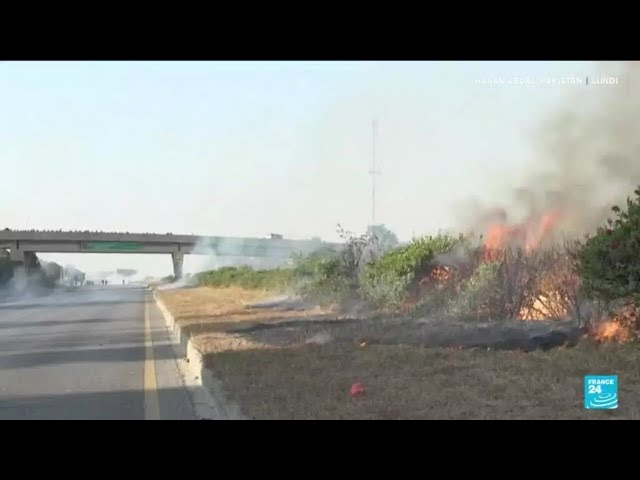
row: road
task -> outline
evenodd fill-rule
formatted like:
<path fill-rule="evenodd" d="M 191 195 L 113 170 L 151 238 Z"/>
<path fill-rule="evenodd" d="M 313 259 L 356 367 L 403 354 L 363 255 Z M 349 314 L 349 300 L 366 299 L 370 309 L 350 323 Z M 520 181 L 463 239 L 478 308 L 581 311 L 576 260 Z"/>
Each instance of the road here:
<path fill-rule="evenodd" d="M 198 418 L 193 398 L 193 386 L 186 387 L 164 321 L 148 290 L 142 287 L 84 287 L 72 292 L 57 292 L 50 296 L 19 301 L 0 303 L 0 419 L 90 419 L 153 420 L 158 419 L 189 420 Z"/>

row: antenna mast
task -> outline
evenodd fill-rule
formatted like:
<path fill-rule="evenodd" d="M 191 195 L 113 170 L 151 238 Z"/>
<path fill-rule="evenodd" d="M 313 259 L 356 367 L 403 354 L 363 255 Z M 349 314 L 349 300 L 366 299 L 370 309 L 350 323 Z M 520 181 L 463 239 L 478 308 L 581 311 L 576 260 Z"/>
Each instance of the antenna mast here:
<path fill-rule="evenodd" d="M 373 227 L 376 223 L 375 222 L 376 183 L 376 175 L 380 175 L 382 173 L 378 170 L 376 170 L 376 146 L 377 120 L 374 118 L 372 122 L 372 168 L 368 171 L 372 179 L 372 213 L 371 224 Z"/>

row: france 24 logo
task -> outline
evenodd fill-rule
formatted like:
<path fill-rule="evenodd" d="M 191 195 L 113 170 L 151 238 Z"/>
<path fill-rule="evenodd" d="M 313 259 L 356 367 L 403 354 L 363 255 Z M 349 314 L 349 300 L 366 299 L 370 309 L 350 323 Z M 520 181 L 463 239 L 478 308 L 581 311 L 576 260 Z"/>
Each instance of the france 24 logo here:
<path fill-rule="evenodd" d="M 586 375 L 584 383 L 585 392 L 584 395 L 584 405 L 586 409 L 618 409 L 618 375 Z"/>

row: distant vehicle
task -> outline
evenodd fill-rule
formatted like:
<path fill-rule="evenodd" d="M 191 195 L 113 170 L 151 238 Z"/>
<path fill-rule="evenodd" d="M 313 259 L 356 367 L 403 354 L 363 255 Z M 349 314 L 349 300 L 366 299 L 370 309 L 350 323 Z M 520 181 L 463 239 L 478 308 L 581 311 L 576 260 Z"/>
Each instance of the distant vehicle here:
<path fill-rule="evenodd" d="M 88 286 L 94 286 L 94 282 L 92 281 L 86 281 L 85 285 Z"/>

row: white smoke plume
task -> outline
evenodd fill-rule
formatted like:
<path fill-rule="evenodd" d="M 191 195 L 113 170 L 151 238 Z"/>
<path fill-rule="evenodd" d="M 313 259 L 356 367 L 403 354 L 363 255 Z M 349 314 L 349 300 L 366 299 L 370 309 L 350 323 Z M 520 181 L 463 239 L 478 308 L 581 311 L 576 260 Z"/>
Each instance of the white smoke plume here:
<path fill-rule="evenodd" d="M 276 239 L 271 244 L 269 239 L 263 239 L 267 247 L 261 247 L 255 256 L 247 256 L 247 252 L 251 252 L 251 239 L 218 237 L 213 244 L 210 238 L 203 237 L 197 243 L 192 254 L 185 256 L 185 273 L 182 278 L 175 282 L 159 287 L 165 289 L 183 288 L 196 285 L 198 273 L 226 267 L 249 267 L 257 270 L 266 269 L 284 268 L 292 265 L 292 257 L 284 255 Z"/>
<path fill-rule="evenodd" d="M 580 235 L 590 232 L 611 216 L 611 206 L 623 203 L 640 183 L 640 66 L 636 63 L 623 64 L 616 84 L 584 86 L 547 118 L 541 120 L 532 138 L 537 152 L 533 163 L 526 168 L 518 185 L 514 185 L 506 200 L 494 205 L 473 205 L 466 202 L 464 219 L 459 222 L 465 227 L 479 232 L 489 223 L 517 223 L 550 210 L 563 212 L 559 227 L 567 234 Z M 604 65 L 602 72 L 611 72 L 617 65 Z"/>
<path fill-rule="evenodd" d="M 247 256 L 247 252 L 251 252 L 250 244 L 251 240 L 246 240 L 239 238 L 224 238 L 220 237 L 213 243 L 207 238 L 200 239 L 194 250 L 191 271 L 195 273 L 226 267 L 248 267 L 256 269 L 268 269 L 289 266 L 291 262 L 290 257 L 283 255 L 280 250 L 276 240 L 271 246 L 268 239 L 263 239 L 267 248 L 262 248 L 253 256 Z"/>

